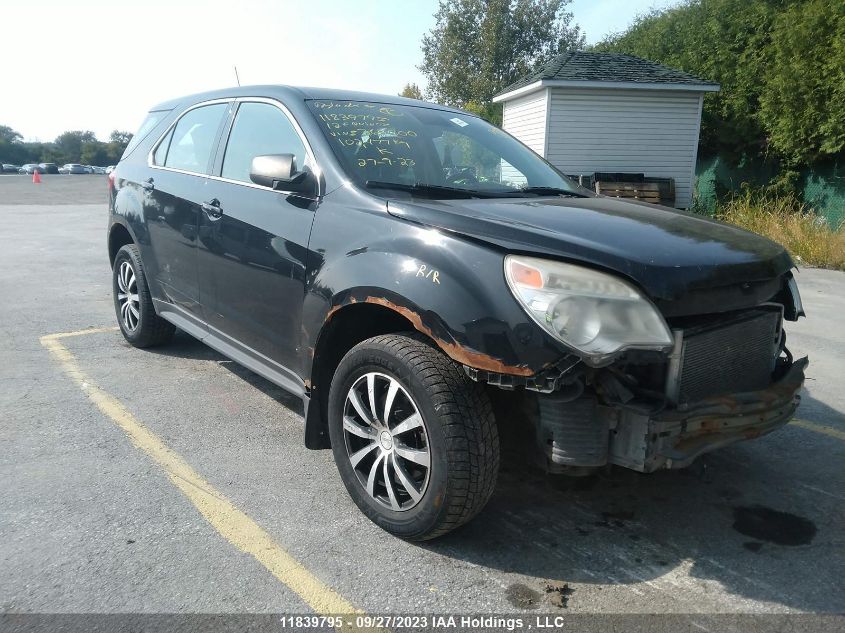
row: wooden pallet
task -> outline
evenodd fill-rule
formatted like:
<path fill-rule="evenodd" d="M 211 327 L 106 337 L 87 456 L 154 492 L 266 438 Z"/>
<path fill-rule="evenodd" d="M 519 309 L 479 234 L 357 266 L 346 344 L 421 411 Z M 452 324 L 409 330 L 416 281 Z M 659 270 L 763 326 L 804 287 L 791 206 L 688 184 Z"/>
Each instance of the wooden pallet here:
<path fill-rule="evenodd" d="M 595 191 L 600 194 L 612 197 L 642 200 L 650 203 L 670 206 L 674 205 L 674 182 L 670 179 L 665 179 L 669 182 L 609 182 L 595 181 Z"/>

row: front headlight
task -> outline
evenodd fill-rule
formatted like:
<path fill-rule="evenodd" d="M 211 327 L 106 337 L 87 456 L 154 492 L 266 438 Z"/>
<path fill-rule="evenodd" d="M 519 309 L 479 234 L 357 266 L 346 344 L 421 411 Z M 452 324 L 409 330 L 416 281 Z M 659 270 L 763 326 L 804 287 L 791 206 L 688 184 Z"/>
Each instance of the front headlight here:
<path fill-rule="evenodd" d="M 651 302 L 630 284 L 612 275 L 575 265 L 529 257 L 510 255 L 505 258 L 505 274 L 509 288 L 531 318 L 553 336 L 568 346 L 586 355 L 588 364 L 597 365 L 625 349 L 666 349 L 672 345 L 672 335 L 664 319 Z"/>

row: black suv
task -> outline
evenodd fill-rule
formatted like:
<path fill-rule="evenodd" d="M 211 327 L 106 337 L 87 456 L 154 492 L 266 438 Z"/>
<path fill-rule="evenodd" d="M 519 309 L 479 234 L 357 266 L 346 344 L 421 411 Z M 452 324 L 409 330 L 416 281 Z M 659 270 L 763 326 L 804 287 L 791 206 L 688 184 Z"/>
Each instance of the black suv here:
<path fill-rule="evenodd" d="M 348 492 L 365 515 L 393 534 L 410 539 L 430 539 L 463 524 L 482 509 L 495 487 L 501 440 L 552 473 L 582 474 L 612 463 L 644 472 L 686 466 L 704 452 L 784 426 L 797 407 L 807 360 L 792 360 L 781 324 L 803 315 L 789 255 L 780 245 L 743 230 L 666 207 L 599 196 L 579 187 L 507 133 L 466 112 L 404 98 L 322 89 L 263 86 L 237 88 L 183 98 L 153 107 L 110 178 L 108 243 L 116 313 L 124 337 L 137 348 L 166 343 L 177 327 L 304 400 L 306 447 L 331 449 Z"/>

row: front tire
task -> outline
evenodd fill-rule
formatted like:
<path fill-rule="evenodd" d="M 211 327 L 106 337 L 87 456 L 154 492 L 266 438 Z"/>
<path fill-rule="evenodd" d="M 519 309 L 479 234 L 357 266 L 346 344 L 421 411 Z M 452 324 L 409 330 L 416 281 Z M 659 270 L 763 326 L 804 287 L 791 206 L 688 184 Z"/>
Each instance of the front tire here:
<path fill-rule="evenodd" d="M 121 247 L 115 257 L 113 267 L 113 293 L 115 309 L 119 326 L 125 339 L 133 346 L 143 348 L 161 345 L 170 341 L 175 331 L 174 326 L 156 314 L 138 249 L 133 243 Z"/>
<path fill-rule="evenodd" d="M 499 441 L 492 406 L 483 388 L 469 379 L 455 363 L 414 334 L 376 336 L 357 345 L 342 359 L 335 373 L 329 393 L 329 432 L 336 465 L 351 497 L 365 515 L 389 533 L 405 539 L 418 541 L 436 538 L 466 523 L 483 508 L 494 490 L 499 466 Z"/>

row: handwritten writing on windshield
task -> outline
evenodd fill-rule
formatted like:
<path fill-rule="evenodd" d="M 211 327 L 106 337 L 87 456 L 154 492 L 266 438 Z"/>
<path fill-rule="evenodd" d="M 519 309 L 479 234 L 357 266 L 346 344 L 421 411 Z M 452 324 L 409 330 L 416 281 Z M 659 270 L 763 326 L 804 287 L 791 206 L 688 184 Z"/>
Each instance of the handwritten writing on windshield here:
<path fill-rule="evenodd" d="M 412 167 L 416 164 L 413 159 L 404 157 L 396 157 L 394 158 L 382 157 L 380 158 L 359 158 L 357 161 L 357 166 L 362 167 L 384 165 L 391 166 L 395 165 L 400 166 Z"/>
<path fill-rule="evenodd" d="M 349 101 L 315 101 L 311 103 L 318 112 L 317 117 L 326 126 L 329 136 L 338 142 L 348 152 L 354 152 L 353 164 L 362 169 L 374 166 L 403 167 L 412 167 L 416 164 L 412 157 L 397 155 L 397 151 L 406 154 L 413 151 L 412 142 L 418 135 L 416 131 L 403 125 L 404 113 L 391 106 L 373 103 Z"/>
<path fill-rule="evenodd" d="M 396 147 L 403 147 L 410 150 L 411 146 L 407 141 L 400 138 L 373 138 L 370 136 L 368 143 L 374 146 L 379 153 L 383 153 L 390 150 L 390 146 L 395 146 L 391 149 L 396 149 Z M 356 147 L 362 143 L 356 138 L 337 138 L 338 142 L 342 145 L 349 147 Z"/>
<path fill-rule="evenodd" d="M 314 101 L 312 105 L 315 109 L 322 110 L 346 110 L 375 111 L 387 116 L 403 116 L 403 114 L 392 107 L 373 103 L 349 101 Z"/>

